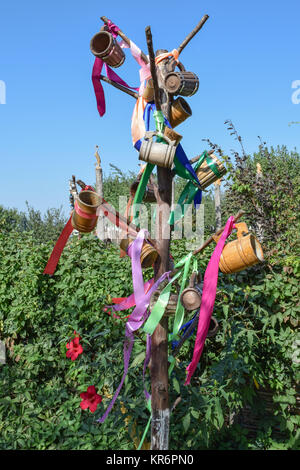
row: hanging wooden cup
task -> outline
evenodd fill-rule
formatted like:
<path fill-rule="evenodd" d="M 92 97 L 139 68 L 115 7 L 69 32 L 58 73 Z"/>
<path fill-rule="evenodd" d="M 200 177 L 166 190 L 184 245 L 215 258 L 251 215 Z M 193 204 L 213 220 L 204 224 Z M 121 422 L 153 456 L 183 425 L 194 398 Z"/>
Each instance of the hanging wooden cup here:
<path fill-rule="evenodd" d="M 90 43 L 90 48 L 92 53 L 97 57 L 101 59 L 110 66 L 115 68 L 119 67 L 124 63 L 125 59 L 125 55 L 123 51 L 115 39 L 110 32 L 103 30 L 93 36 Z"/>
<path fill-rule="evenodd" d="M 264 262 L 263 250 L 258 240 L 254 235 L 249 233 L 246 223 L 236 223 L 237 233 L 237 239 L 230 242 L 225 245 L 220 258 L 219 268 L 223 273 L 228 274 L 239 272 L 260 262 Z M 221 235 L 213 236 L 216 244 Z"/>
<path fill-rule="evenodd" d="M 207 337 L 211 337 L 215 336 L 219 329 L 219 325 L 218 322 L 215 317 L 212 316 L 211 319 L 208 332 L 207 335 Z"/>
<path fill-rule="evenodd" d="M 191 96 L 195 94 L 199 87 L 199 79 L 193 72 L 183 71 L 177 72 L 173 71 L 175 72 L 168 73 L 165 78 L 165 87 L 168 92 L 175 95 L 187 96 Z"/>
<path fill-rule="evenodd" d="M 75 204 L 75 208 L 73 212 L 71 221 L 73 228 L 77 230 L 82 233 L 87 233 L 91 232 L 95 229 L 97 222 L 98 217 L 96 213 L 98 208 L 101 203 L 101 199 L 99 195 L 93 191 L 87 190 L 85 191 L 81 191 L 76 199 Z"/>
<path fill-rule="evenodd" d="M 184 308 L 188 311 L 192 311 L 200 308 L 202 295 L 202 288 L 203 284 L 200 284 L 200 273 L 193 272 L 190 279 L 189 286 L 185 289 L 183 291 L 180 297 L 180 301 Z M 196 283 L 198 279 L 198 283 Z"/>
<path fill-rule="evenodd" d="M 154 92 L 153 81 L 151 77 L 150 79 L 148 79 L 147 83 L 142 96 L 147 102 L 151 102 L 154 101 Z"/>
<path fill-rule="evenodd" d="M 151 203 L 152 202 L 156 202 L 156 200 L 154 192 L 154 187 L 152 183 L 148 183 L 144 194 L 143 201 Z M 134 197 L 141 178 L 141 176 L 138 176 L 136 180 L 134 181 L 130 187 L 130 193 L 132 197 Z"/>
<path fill-rule="evenodd" d="M 217 169 L 218 174 L 214 173 L 206 158 L 201 165 L 196 171 L 196 173 L 202 189 L 206 188 L 226 174 L 226 169 L 221 161 L 212 153 L 207 159 L 212 159 Z"/>
<path fill-rule="evenodd" d="M 170 123 L 172 127 L 173 128 L 174 128 L 186 120 L 186 119 L 192 115 L 192 111 L 190 107 L 186 101 L 181 97 L 179 97 L 175 100 L 174 100 L 171 106 L 170 113 Z"/>
<path fill-rule="evenodd" d="M 175 315 L 177 307 L 178 301 L 178 294 L 174 293 L 170 293 L 169 300 L 164 312 L 164 316 L 170 316 Z M 163 285 L 154 292 L 151 297 L 149 306 L 150 310 L 151 311 L 156 303 L 160 294 L 161 294 L 161 291 L 165 286 L 164 282 Z"/>
<path fill-rule="evenodd" d="M 164 132 L 164 136 L 168 137 L 171 141 L 175 141 L 176 146 L 178 145 L 182 138 L 182 136 L 172 129 L 167 126 L 165 126 Z"/>
<path fill-rule="evenodd" d="M 171 168 L 174 160 L 176 149 L 176 143 L 165 136 L 164 138 L 168 143 L 167 145 L 163 143 L 159 142 L 153 142 L 153 138 L 158 132 L 146 132 L 144 139 L 141 145 L 139 155 L 139 159 L 148 163 L 148 162 L 155 165 L 166 168 Z"/>
<path fill-rule="evenodd" d="M 141 254 L 140 259 L 142 268 L 147 268 L 152 266 L 156 260 L 158 256 L 158 253 L 150 243 L 145 240 L 142 246 Z M 130 255 L 130 251 L 128 251 L 133 241 L 133 239 L 129 238 L 125 238 L 121 240 L 120 245 L 121 249 L 123 249 L 126 253 Z"/>

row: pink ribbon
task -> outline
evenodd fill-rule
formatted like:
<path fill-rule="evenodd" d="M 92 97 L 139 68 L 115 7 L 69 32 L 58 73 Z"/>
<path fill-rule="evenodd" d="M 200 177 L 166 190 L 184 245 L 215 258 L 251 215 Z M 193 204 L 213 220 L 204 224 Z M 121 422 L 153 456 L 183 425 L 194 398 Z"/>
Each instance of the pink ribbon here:
<path fill-rule="evenodd" d="M 83 211 L 79 206 L 76 200 L 75 202 L 75 210 L 78 215 L 86 219 L 96 219 L 98 217 L 97 214 L 89 214 Z"/>
<path fill-rule="evenodd" d="M 94 88 L 96 98 L 97 106 L 98 111 L 101 117 L 105 114 L 106 109 L 104 92 L 102 84 L 100 78 L 101 72 L 104 64 L 106 71 L 107 77 L 111 80 L 127 88 L 137 90 L 139 88 L 131 87 L 124 81 L 105 63 L 100 58 L 96 57 L 95 60 L 92 73 L 92 81 Z"/>
<path fill-rule="evenodd" d="M 219 263 L 224 246 L 226 240 L 231 233 L 234 226 L 234 218 L 232 215 L 227 222 L 224 230 L 217 244 L 206 269 L 204 277 L 203 289 L 201 305 L 197 332 L 192 360 L 187 369 L 188 374 L 186 380 L 185 385 L 189 385 L 192 377 L 196 369 L 202 353 L 209 328 L 215 300 L 218 279 Z"/>

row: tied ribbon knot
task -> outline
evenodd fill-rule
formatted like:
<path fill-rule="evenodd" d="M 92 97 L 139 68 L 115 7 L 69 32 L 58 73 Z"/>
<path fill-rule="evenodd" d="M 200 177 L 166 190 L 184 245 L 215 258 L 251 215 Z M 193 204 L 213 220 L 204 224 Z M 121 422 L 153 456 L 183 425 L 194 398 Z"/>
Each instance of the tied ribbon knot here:
<path fill-rule="evenodd" d="M 160 63 L 162 61 L 170 57 L 173 57 L 176 62 L 177 63 L 178 63 L 179 53 L 177 49 L 173 49 L 173 50 L 169 52 L 163 53 L 159 55 L 155 58 L 155 63 L 156 65 Z"/>

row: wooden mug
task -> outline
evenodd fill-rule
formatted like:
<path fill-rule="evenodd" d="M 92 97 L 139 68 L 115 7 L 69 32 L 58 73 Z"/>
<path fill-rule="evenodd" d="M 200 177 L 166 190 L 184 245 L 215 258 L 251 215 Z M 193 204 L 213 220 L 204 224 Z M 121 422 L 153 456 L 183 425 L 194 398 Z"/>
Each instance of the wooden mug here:
<path fill-rule="evenodd" d="M 142 268 L 147 268 L 152 266 L 156 260 L 158 256 L 158 252 L 155 249 L 148 241 L 144 240 L 142 247 L 140 259 Z M 133 241 L 134 240 L 128 237 L 121 240 L 120 245 L 121 249 L 125 251 L 128 255 L 128 250 L 130 247 Z"/>
<path fill-rule="evenodd" d="M 148 162 L 155 165 L 166 168 L 171 168 L 173 164 L 174 159 L 176 150 L 176 142 L 171 140 L 166 136 L 163 138 L 167 141 L 167 145 L 163 143 L 159 142 L 153 142 L 153 138 L 158 132 L 147 131 L 145 135 L 144 139 L 141 145 L 139 155 L 139 159 L 148 163 Z"/>
<path fill-rule="evenodd" d="M 173 71 L 175 72 L 168 73 L 165 78 L 165 87 L 168 92 L 175 95 L 187 96 L 191 96 L 195 94 L 199 87 L 199 79 L 194 73 L 186 71 L 181 71 L 177 72 Z"/>
<path fill-rule="evenodd" d="M 246 223 L 236 223 L 237 233 L 237 239 L 230 242 L 225 245 L 220 258 L 219 268 L 223 273 L 228 274 L 239 272 L 260 262 L 264 261 L 263 251 L 259 242 L 255 236 L 249 232 Z M 212 236 L 216 243 L 221 235 L 216 236 Z"/>
<path fill-rule="evenodd" d="M 213 154 L 208 155 L 208 159 L 211 159 L 217 168 L 218 172 L 218 175 L 216 175 L 210 166 L 206 158 L 204 160 L 200 167 L 196 171 L 196 173 L 202 189 L 206 189 L 206 188 L 226 174 L 226 169 L 222 162 Z"/>
<path fill-rule="evenodd" d="M 183 122 L 189 117 L 192 115 L 192 111 L 188 103 L 182 97 L 178 97 L 177 99 L 172 102 L 170 112 L 170 123 L 172 127 L 173 128 L 174 128 Z"/>
<path fill-rule="evenodd" d="M 201 273 L 193 272 L 190 279 L 189 286 L 185 289 L 183 291 L 180 297 L 180 301 L 184 308 L 188 311 L 192 311 L 200 308 L 202 296 L 203 283 L 200 284 L 201 280 Z"/>
<path fill-rule="evenodd" d="M 109 31 L 102 30 L 94 35 L 90 43 L 90 48 L 92 53 L 97 57 L 101 59 L 110 66 L 115 68 L 119 67 L 124 63 L 125 59 L 125 55 L 123 51 L 115 39 Z"/>
<path fill-rule="evenodd" d="M 97 213 L 97 209 L 101 203 L 101 197 L 94 191 L 86 190 L 80 192 L 77 197 L 75 203 L 75 208 L 73 212 L 71 221 L 73 228 L 77 230 L 82 233 L 88 233 L 93 231 L 96 226 L 98 217 L 96 213 Z"/>

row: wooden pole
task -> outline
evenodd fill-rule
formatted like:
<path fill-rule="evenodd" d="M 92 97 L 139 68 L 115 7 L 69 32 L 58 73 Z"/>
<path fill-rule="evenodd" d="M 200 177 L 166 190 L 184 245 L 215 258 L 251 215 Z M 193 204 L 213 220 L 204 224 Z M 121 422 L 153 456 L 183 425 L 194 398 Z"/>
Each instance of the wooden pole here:
<path fill-rule="evenodd" d="M 200 30 L 208 19 L 209 17 L 208 15 L 204 15 L 203 17 L 197 25 L 192 31 L 185 39 L 177 49 L 179 54 L 182 52 L 182 51 L 191 40 Z"/>
<path fill-rule="evenodd" d="M 105 76 L 101 74 L 99 77 L 100 79 L 101 80 L 111 85 L 136 99 L 138 99 L 139 96 L 138 93 L 123 86 L 111 80 Z"/>
<path fill-rule="evenodd" d="M 214 183 L 215 189 L 214 193 L 215 205 L 215 215 L 216 227 L 216 231 L 220 230 L 221 226 L 221 209 L 220 192 L 220 188 L 221 180 L 219 179 Z"/>
<path fill-rule="evenodd" d="M 100 156 L 98 150 L 98 146 L 96 146 L 95 156 L 97 161 L 95 165 L 96 184 L 96 188 L 95 188 L 98 195 L 102 198 L 103 198 L 103 173 L 102 169 Z M 104 241 L 105 237 L 105 217 L 102 211 L 99 215 L 97 223 L 96 232 L 98 238 L 102 241 Z"/>
<path fill-rule="evenodd" d="M 168 450 L 169 442 L 169 417 L 170 413 L 169 408 L 168 383 L 168 318 L 164 316 L 155 330 L 151 339 L 151 389 L 152 393 L 151 397 L 152 411 L 151 436 L 151 450 Z M 157 210 L 156 242 L 158 246 L 160 256 L 155 265 L 154 271 L 155 281 L 164 273 L 170 269 L 170 258 L 169 254 L 170 238 L 165 232 L 166 227 L 170 212 L 171 205 L 172 183 L 172 177 L 170 169 L 157 167 L 157 176 L 158 182 L 157 201 L 158 205 Z M 150 68 L 153 81 L 156 109 L 161 111 L 158 81 L 156 70 L 151 30 L 149 26 L 145 29 L 150 62 Z"/>
<path fill-rule="evenodd" d="M 126 42 L 129 47 L 130 47 L 131 40 L 119 29 L 117 32 L 120 37 Z M 149 61 L 146 55 L 141 51 L 141 58 L 145 64 L 149 63 Z M 108 24 L 108 18 L 104 16 L 102 16 L 101 19 L 105 24 Z"/>

